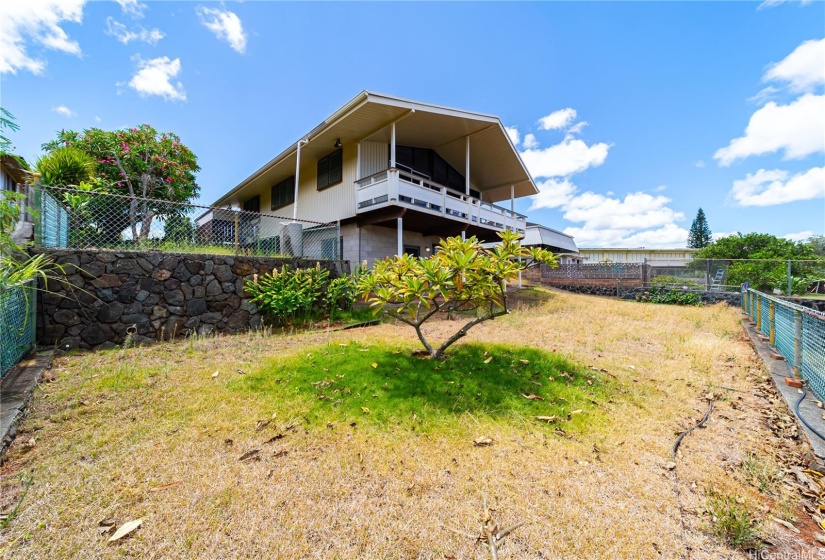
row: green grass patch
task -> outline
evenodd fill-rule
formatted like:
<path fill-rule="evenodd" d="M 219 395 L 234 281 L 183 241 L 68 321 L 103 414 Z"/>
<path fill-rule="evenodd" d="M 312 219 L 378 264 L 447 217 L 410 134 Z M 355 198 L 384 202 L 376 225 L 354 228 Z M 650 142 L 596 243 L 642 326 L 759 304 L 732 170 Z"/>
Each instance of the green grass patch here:
<path fill-rule="evenodd" d="M 447 360 L 433 360 L 413 353 L 409 347 L 399 348 L 378 344 L 368 346 L 351 342 L 316 347 L 308 352 L 269 361 L 256 371 L 232 382 L 228 388 L 281 402 L 295 402 L 294 412 L 305 417 L 310 424 L 331 421 L 355 421 L 387 426 L 406 424 L 426 430 L 466 413 L 491 417 L 522 417 L 537 423 L 536 416 L 555 417 L 543 423 L 553 429 L 562 425 L 564 430 L 583 428 L 601 413 L 599 401 L 604 400 L 609 388 L 607 381 L 596 372 L 576 364 L 556 354 L 532 348 L 516 348 L 494 345 L 465 344 L 453 347 Z"/>

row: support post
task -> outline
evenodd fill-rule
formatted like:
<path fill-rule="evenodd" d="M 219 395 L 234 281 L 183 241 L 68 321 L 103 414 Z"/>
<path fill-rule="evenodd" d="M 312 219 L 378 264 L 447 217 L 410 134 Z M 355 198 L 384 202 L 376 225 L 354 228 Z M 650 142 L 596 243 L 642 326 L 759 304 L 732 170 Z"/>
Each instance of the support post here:
<path fill-rule="evenodd" d="M 42 189 L 39 180 L 38 174 L 35 174 L 34 181 L 30 186 L 33 196 L 33 210 L 35 215 L 33 220 L 34 230 L 34 245 L 37 247 L 43 247 L 43 230 L 42 226 L 43 220 Z"/>
<path fill-rule="evenodd" d="M 391 132 L 390 155 L 390 168 L 396 168 L 396 125 L 394 121 L 391 125 Z"/>
<path fill-rule="evenodd" d="M 397 220 L 397 256 L 403 256 L 403 217 L 398 217 Z"/>
<path fill-rule="evenodd" d="M 514 185 L 510 185 L 510 209 L 511 213 L 510 218 L 513 222 L 513 225 L 515 221 L 514 214 Z M 509 228 L 512 229 L 516 229 L 513 227 Z"/>
<path fill-rule="evenodd" d="M 356 157 L 356 181 L 361 179 L 361 142 L 358 142 L 356 145 L 357 152 Z"/>
<path fill-rule="evenodd" d="M 466 150 L 465 173 L 465 193 L 468 197 L 470 194 L 470 136 L 465 136 Z"/>
<path fill-rule="evenodd" d="M 802 356 L 803 348 L 803 334 L 802 313 L 798 310 L 794 310 L 794 360 L 792 369 L 794 377 L 797 379 L 801 379 Z"/>
<path fill-rule="evenodd" d="M 772 347 L 776 346 L 775 345 L 775 303 L 772 299 L 769 302 L 769 342 Z"/>

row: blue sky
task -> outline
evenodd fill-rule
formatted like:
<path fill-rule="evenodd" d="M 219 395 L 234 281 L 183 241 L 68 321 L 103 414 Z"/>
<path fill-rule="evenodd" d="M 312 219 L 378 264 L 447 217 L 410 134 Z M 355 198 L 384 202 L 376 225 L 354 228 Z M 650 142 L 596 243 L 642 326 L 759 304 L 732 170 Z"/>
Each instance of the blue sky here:
<path fill-rule="evenodd" d="M 15 2 L 0 11 L 0 103 L 15 115 L 21 130 L 11 135 L 18 152 L 32 162 L 40 153 L 39 146 L 62 128 L 120 128 L 145 123 L 178 134 L 200 159 L 201 202 L 212 202 L 364 89 L 501 116 L 542 193 L 516 203 L 533 220 L 574 235 L 579 247 L 683 247 L 696 209 L 703 207 L 714 234 L 757 231 L 800 240 L 825 231 L 825 2 L 693 2 L 395 3 L 169 2 L 41 0 Z"/>

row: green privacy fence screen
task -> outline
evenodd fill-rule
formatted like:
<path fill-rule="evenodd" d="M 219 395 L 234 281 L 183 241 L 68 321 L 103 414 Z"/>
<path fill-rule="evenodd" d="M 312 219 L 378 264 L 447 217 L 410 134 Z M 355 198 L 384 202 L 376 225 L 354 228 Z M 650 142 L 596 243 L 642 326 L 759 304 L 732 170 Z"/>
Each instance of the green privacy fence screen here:
<path fill-rule="evenodd" d="M 789 368 L 788 376 L 795 374 L 802 377 L 821 400 L 825 400 L 825 314 L 749 288 L 743 295 L 743 306 L 751 319 L 765 336 L 771 338 L 774 346 L 787 360 Z"/>
<path fill-rule="evenodd" d="M 35 289 L 32 281 L 25 285 L 0 288 L 0 378 L 5 375 L 35 343 Z"/>
<path fill-rule="evenodd" d="M 59 248 L 65 248 L 69 246 L 69 213 L 65 207 L 54 196 L 44 189 L 37 189 L 36 200 L 39 198 L 38 210 L 40 214 L 39 229 L 39 244 L 44 247 Z"/>

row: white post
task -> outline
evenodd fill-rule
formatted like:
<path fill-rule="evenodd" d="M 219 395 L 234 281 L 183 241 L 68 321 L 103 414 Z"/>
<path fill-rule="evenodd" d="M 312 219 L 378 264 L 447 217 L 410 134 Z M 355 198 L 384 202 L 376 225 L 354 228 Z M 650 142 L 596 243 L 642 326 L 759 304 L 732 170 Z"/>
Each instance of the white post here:
<path fill-rule="evenodd" d="M 301 145 L 308 142 L 307 138 L 298 141 L 297 147 L 296 158 L 295 185 L 294 190 L 293 213 L 293 219 L 296 220 L 297 218 L 298 206 L 298 199 L 300 180 L 300 165 Z"/>
<path fill-rule="evenodd" d="M 466 153 L 465 176 L 465 193 L 468 197 L 470 194 L 470 137 L 466 135 L 465 139 L 466 143 Z"/>
<path fill-rule="evenodd" d="M 396 168 L 396 130 L 395 121 L 391 125 L 391 135 L 390 158 L 390 168 Z"/>
<path fill-rule="evenodd" d="M 357 149 L 356 170 L 356 181 L 361 179 L 361 142 L 357 142 Z"/>
<path fill-rule="evenodd" d="M 515 223 L 514 212 L 514 185 L 510 185 L 510 200 L 511 204 L 510 207 L 511 213 L 510 217 L 513 222 L 514 223 Z M 511 227 L 511 229 L 516 229 L 513 227 Z"/>
<path fill-rule="evenodd" d="M 397 256 L 403 256 L 403 218 L 400 216 L 397 220 Z"/>

